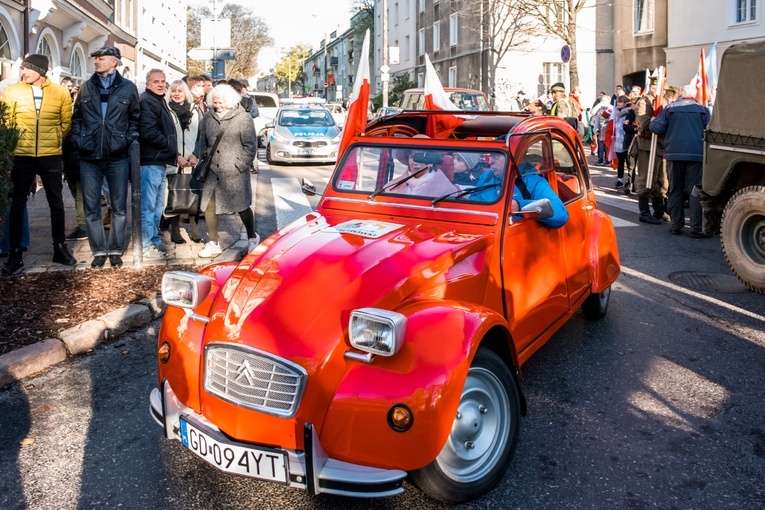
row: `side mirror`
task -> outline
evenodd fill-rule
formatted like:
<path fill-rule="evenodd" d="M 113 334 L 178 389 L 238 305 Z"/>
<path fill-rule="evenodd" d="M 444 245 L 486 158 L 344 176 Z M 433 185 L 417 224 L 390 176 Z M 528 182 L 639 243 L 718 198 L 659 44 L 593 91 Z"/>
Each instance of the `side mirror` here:
<path fill-rule="evenodd" d="M 316 189 L 314 184 L 307 178 L 303 178 L 301 181 L 301 190 L 305 195 L 309 196 L 313 196 L 317 195 Z"/>
<path fill-rule="evenodd" d="M 554 213 L 550 199 L 544 198 L 529 203 L 518 212 L 525 217 L 530 217 L 538 221 L 548 219 L 552 217 Z"/>
<path fill-rule="evenodd" d="M 267 122 L 265 125 L 266 128 L 273 129 L 274 127 L 274 123 L 272 122 Z"/>

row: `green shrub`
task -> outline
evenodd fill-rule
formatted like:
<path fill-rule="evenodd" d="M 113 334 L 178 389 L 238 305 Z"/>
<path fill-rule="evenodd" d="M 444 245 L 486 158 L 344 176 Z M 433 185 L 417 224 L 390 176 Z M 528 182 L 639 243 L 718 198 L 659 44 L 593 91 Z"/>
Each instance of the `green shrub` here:
<path fill-rule="evenodd" d="M 4 216 L 10 204 L 11 190 L 11 183 L 10 176 L 13 165 L 14 152 L 19 136 L 19 131 L 16 126 L 15 119 L 8 114 L 8 106 L 4 103 L 0 101 L 0 238 L 2 238 L 4 222 L 7 220 Z"/>

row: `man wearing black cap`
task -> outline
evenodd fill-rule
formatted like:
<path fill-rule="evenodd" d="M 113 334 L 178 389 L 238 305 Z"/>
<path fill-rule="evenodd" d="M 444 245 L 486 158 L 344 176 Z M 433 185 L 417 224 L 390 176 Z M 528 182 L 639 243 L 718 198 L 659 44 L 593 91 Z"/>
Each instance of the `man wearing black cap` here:
<path fill-rule="evenodd" d="M 80 159 L 80 172 L 89 244 L 93 256 L 92 267 L 99 268 L 104 266 L 107 256 L 112 267 L 122 267 L 122 258 L 127 242 L 127 185 L 129 177 L 129 165 L 128 148 L 133 141 L 137 140 L 140 114 L 137 88 L 133 83 L 123 78 L 117 70 L 121 56 L 120 50 L 112 46 L 106 46 L 93 53 L 95 74 L 81 86 L 78 99 L 75 104 L 72 122 L 72 139 Z M 101 192 L 104 179 L 108 183 L 112 213 L 110 233 L 107 241 L 101 214 Z"/>
<path fill-rule="evenodd" d="M 47 56 L 32 53 L 24 59 L 21 65 L 21 81 L 7 88 L 2 96 L 2 101 L 8 106 L 8 110 L 20 131 L 20 137 L 14 152 L 14 161 L 11 177 L 13 188 L 9 220 L 10 232 L 10 249 L 9 258 L 2 271 L 5 276 L 19 272 L 23 266 L 21 243 L 23 227 L 23 218 L 29 193 L 35 184 L 37 174 L 41 178 L 50 210 L 52 235 L 54 244 L 53 262 L 75 266 L 76 261 L 69 251 L 65 242 L 65 215 L 62 194 L 62 138 L 71 129 L 72 107 L 71 98 L 68 90 L 45 77 L 49 65 Z"/>

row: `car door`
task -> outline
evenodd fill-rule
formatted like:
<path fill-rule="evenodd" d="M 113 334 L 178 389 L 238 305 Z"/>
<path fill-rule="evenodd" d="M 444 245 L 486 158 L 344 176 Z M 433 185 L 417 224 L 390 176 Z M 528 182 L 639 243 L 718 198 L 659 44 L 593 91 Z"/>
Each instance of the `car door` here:
<path fill-rule="evenodd" d="M 516 215 L 509 215 L 502 242 L 502 273 L 506 315 L 521 363 L 539 347 L 547 337 L 546 333 L 569 309 L 565 261 L 563 255 L 560 230 L 543 226 L 531 218 L 520 218 Z M 516 160 L 520 162 L 526 153 L 542 154 L 546 162 L 543 168 L 548 176 L 552 174 L 552 150 L 549 137 L 536 135 L 521 143 Z M 512 168 L 510 187 L 514 187 L 514 176 L 517 169 Z"/>
<path fill-rule="evenodd" d="M 569 214 L 569 219 L 559 230 L 561 241 L 562 254 L 564 259 L 568 292 L 572 306 L 590 287 L 590 253 L 589 240 L 591 210 L 595 207 L 588 199 L 583 163 L 577 155 L 579 151 L 561 133 L 552 133 L 552 146 L 554 161 L 554 188 L 565 205 Z"/>

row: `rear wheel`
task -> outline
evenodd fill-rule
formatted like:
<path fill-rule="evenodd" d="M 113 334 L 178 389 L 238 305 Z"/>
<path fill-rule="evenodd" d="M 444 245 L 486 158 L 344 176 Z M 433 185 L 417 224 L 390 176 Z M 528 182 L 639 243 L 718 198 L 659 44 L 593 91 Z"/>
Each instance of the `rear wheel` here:
<path fill-rule="evenodd" d="M 446 503 L 454 504 L 471 500 L 481 496 L 493 488 L 501 479 L 507 469 L 516 445 L 519 431 L 520 403 L 517 386 L 508 367 L 494 352 L 483 348 L 478 350 L 466 380 L 451 432 L 443 449 L 432 463 L 421 469 L 410 473 L 411 480 L 430 497 Z"/>
<path fill-rule="evenodd" d="M 759 293 L 765 293 L 765 186 L 748 186 L 735 193 L 728 202 L 723 212 L 722 221 L 721 239 L 723 251 L 730 267 L 734 273 L 748 288 Z"/>
<path fill-rule="evenodd" d="M 589 320 L 598 320 L 602 318 L 606 315 L 610 298 L 611 288 L 610 286 L 601 293 L 593 293 L 588 296 L 580 307 L 585 318 Z"/>

